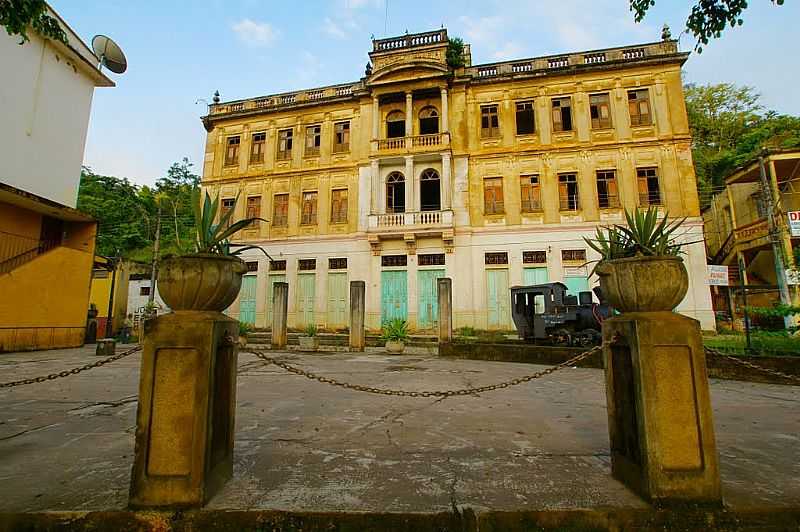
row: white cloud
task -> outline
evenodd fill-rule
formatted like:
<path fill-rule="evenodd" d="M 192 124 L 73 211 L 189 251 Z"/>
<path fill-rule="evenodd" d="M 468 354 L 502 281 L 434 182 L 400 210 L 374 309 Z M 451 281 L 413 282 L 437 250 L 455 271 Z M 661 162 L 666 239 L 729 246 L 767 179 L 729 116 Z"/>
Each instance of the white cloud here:
<path fill-rule="evenodd" d="M 258 22 L 245 18 L 233 25 L 232 29 L 241 41 L 249 45 L 256 46 L 269 46 L 277 37 L 279 32 L 266 22 Z"/>
<path fill-rule="evenodd" d="M 330 36 L 334 38 L 341 39 L 345 39 L 347 36 L 347 34 L 343 28 L 329 17 L 326 17 L 323 22 L 323 31 Z"/>
<path fill-rule="evenodd" d="M 383 5 L 383 0 L 344 0 L 344 4 L 347 9 L 359 9 L 365 7 L 379 7 Z"/>
<path fill-rule="evenodd" d="M 500 61 L 504 60 L 508 60 L 517 59 L 521 56 L 523 50 L 522 46 L 515 42 L 508 41 L 500 48 L 494 51 L 492 55 L 495 59 Z"/>
<path fill-rule="evenodd" d="M 458 20 L 464 27 L 464 33 L 468 42 L 478 44 L 495 44 L 499 39 L 504 26 L 502 17 L 498 16 L 481 17 L 476 19 L 465 15 L 461 15 Z"/>

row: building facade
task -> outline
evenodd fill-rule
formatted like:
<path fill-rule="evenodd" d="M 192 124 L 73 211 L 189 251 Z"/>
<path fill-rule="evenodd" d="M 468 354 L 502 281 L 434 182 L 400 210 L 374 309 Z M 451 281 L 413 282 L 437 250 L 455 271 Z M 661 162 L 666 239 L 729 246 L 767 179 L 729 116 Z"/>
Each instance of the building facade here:
<path fill-rule="evenodd" d="M 113 87 L 113 82 L 97 69 L 98 60 L 91 51 L 54 11 L 48 13 L 57 18 L 67 37 L 67 44 L 45 39 L 31 30 L 29 42 L 19 45 L 20 38 L 0 31 L 0 71 L 4 74 L 0 89 L 0 101 L 3 105 L 0 133 L 0 295 L 0 351 L 78 346 L 82 344 L 86 322 L 95 243 L 96 222 L 75 209 L 85 142 L 94 87 Z"/>
<path fill-rule="evenodd" d="M 446 276 L 454 281 L 454 326 L 484 329 L 511 329 L 510 286 L 562 280 L 574 293 L 594 286 L 587 263 L 596 258 L 582 238 L 592 236 L 597 226 L 624 220 L 623 210 L 656 205 L 671 217 L 687 217 L 687 240 L 702 230 L 681 81 L 681 66 L 689 54 L 679 52 L 675 41 L 472 66 L 467 45 L 463 65 L 453 68 L 447 64 L 448 32 L 442 30 L 374 41 L 365 77 L 357 82 L 211 105 L 203 122 L 208 131 L 202 186 L 213 195 L 219 194 L 223 210 L 236 204 L 235 218 L 258 215 L 270 220 L 238 235 L 238 240 L 263 246 L 275 261 L 251 253 L 241 295 L 229 312 L 259 326 L 269 326 L 273 283 L 289 282 L 289 326 L 299 327 L 310 322 L 331 329 L 347 327 L 348 281 L 366 280 L 367 327 L 375 329 L 385 320 L 401 316 L 416 330 L 433 329 L 436 319 L 436 278 Z M 704 329 L 714 328 L 703 243 L 689 244 L 686 257 L 691 287 L 679 310 L 700 320 Z"/>

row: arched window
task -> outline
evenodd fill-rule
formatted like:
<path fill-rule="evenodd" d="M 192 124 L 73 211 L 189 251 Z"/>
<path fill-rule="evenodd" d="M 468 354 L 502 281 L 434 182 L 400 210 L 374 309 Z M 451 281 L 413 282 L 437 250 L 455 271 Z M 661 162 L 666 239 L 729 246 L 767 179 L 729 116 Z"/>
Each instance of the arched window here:
<path fill-rule="evenodd" d="M 387 130 L 386 138 L 394 138 L 403 137 L 406 135 L 405 126 L 405 116 L 403 112 L 398 110 L 396 110 L 389 113 L 386 118 L 386 124 Z"/>
<path fill-rule="evenodd" d="M 432 106 L 427 106 L 422 109 L 419 114 L 419 129 L 421 135 L 431 134 L 435 134 L 439 132 L 439 114 L 436 108 Z"/>
<path fill-rule="evenodd" d="M 386 183 L 386 213 L 401 213 L 405 212 L 405 179 L 403 174 L 399 172 L 392 172 L 387 176 Z"/>
<path fill-rule="evenodd" d="M 420 207 L 422 211 L 426 211 L 441 210 L 441 200 L 440 177 L 436 170 L 430 168 L 423 171 L 420 176 Z"/>

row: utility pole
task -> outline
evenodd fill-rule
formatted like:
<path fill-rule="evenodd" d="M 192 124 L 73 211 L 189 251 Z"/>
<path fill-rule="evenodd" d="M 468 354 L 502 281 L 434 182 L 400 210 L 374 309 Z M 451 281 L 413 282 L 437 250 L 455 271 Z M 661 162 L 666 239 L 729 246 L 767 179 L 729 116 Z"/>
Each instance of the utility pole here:
<path fill-rule="evenodd" d="M 161 207 L 159 202 L 155 239 L 152 261 L 151 276 L 150 291 L 148 297 L 148 303 L 152 305 L 154 301 L 155 292 L 156 288 L 157 270 L 160 242 L 161 214 Z"/>
<path fill-rule="evenodd" d="M 762 196 L 766 204 L 769 237 L 772 247 L 774 258 L 774 264 L 777 283 L 780 295 L 781 302 L 786 305 L 792 304 L 788 288 L 788 283 L 784 258 L 784 254 L 779 227 L 776 219 L 774 199 L 772 193 L 772 187 L 767 176 L 764 157 L 764 151 L 759 156 L 759 166 L 762 192 Z M 787 329 L 793 326 L 794 322 L 792 316 L 784 316 L 784 324 Z"/>

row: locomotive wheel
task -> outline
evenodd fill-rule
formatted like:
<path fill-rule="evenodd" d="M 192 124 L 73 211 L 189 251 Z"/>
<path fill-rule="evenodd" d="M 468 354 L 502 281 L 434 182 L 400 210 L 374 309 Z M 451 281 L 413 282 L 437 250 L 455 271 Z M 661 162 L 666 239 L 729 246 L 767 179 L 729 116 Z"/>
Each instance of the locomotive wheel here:
<path fill-rule="evenodd" d="M 553 333 L 552 338 L 554 345 L 567 347 L 572 344 L 572 337 L 569 331 L 565 329 L 558 329 Z"/>
<path fill-rule="evenodd" d="M 601 344 L 601 335 L 599 331 L 589 328 L 591 329 L 586 329 L 577 334 L 575 340 L 575 345 L 582 347 L 590 347 Z"/>

